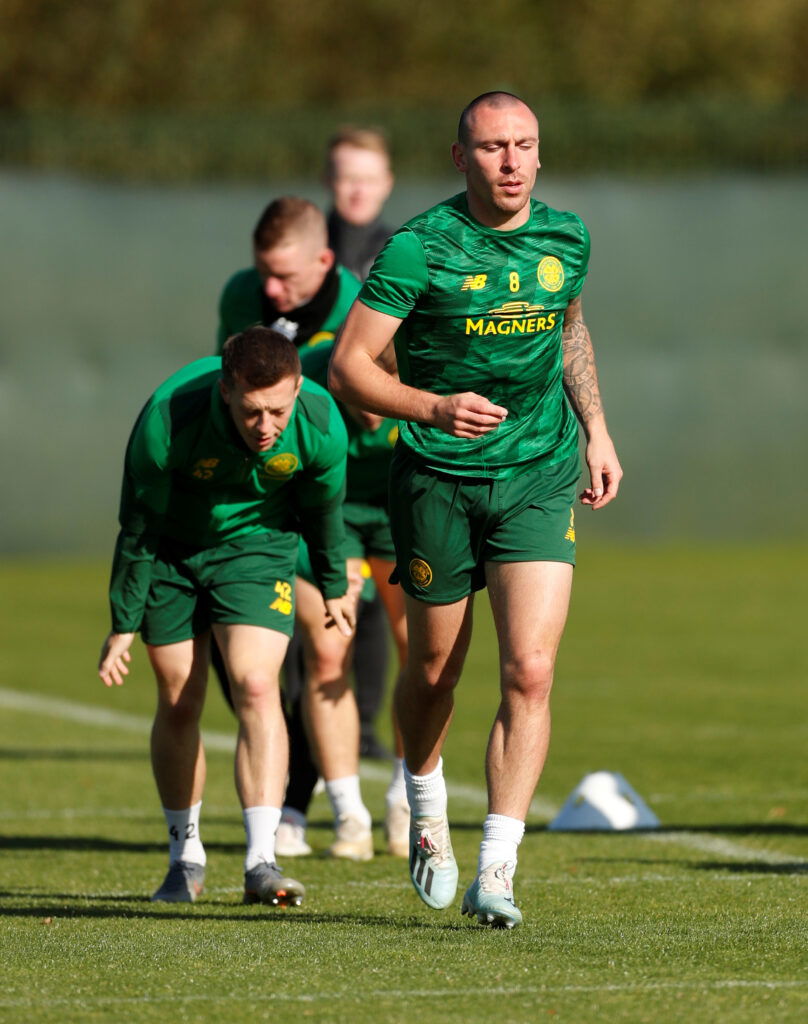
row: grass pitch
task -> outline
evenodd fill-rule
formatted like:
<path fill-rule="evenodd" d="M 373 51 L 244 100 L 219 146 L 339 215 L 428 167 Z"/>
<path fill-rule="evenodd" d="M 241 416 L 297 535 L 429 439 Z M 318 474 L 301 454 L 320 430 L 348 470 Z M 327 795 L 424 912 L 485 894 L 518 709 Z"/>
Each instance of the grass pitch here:
<path fill-rule="evenodd" d="M 212 735 L 202 830 L 209 858 L 206 894 L 195 906 L 154 905 L 147 901 L 166 867 L 161 816 L 150 776 L 146 729 L 153 702 L 152 683 L 142 650 L 125 688 L 107 692 L 94 675 L 95 656 L 106 627 L 105 565 L 6 563 L 0 570 L 4 640 L 0 654 L 0 948 L 3 966 L 0 1019 L 12 1021 L 349 1021 L 354 1022 L 467 1021 L 801 1021 L 808 1017 L 808 853 L 805 607 L 805 549 L 782 548 L 602 550 L 583 553 L 557 674 L 551 754 L 521 851 L 515 890 L 526 924 L 513 932 L 490 932 L 460 917 L 458 907 L 433 913 L 412 892 L 405 864 L 381 853 L 367 866 L 332 862 L 320 855 L 284 864 L 307 884 L 307 902 L 295 911 L 241 905 L 243 835 L 225 737 L 233 735 L 232 718 L 212 686 L 204 725 Z M 445 757 L 453 836 L 463 887 L 471 880 L 484 812 L 482 755 L 496 699 L 496 655 L 485 596 L 480 596 L 473 644 Z M 546 820 L 585 773 L 602 768 L 623 773 L 663 821 L 662 831 L 637 834 L 560 834 L 545 831 Z M 313 809 L 310 839 L 317 854 L 331 840 L 327 806 L 320 796 Z M 365 796 L 377 819 L 382 817 L 384 780 L 376 764 L 366 767 Z"/>

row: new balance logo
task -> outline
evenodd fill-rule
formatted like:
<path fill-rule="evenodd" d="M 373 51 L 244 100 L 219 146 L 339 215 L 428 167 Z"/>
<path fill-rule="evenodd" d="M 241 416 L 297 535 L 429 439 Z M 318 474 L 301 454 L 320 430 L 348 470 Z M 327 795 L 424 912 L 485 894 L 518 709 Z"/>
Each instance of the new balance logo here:
<path fill-rule="evenodd" d="M 461 288 L 461 290 L 480 290 L 484 288 L 486 284 L 487 278 L 487 274 L 480 274 L 476 275 L 470 275 L 465 278 Z"/>
<path fill-rule="evenodd" d="M 575 544 L 576 539 L 576 535 L 574 521 L 574 509 L 570 509 L 570 521 L 569 526 L 563 538 Z"/>

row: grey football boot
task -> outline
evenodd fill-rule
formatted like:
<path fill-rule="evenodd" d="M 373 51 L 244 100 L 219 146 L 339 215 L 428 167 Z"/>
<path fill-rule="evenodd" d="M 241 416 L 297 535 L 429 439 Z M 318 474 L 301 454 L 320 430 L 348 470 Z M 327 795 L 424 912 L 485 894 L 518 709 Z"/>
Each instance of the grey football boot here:
<path fill-rule="evenodd" d="M 205 875 L 205 867 L 199 864 L 183 861 L 176 861 L 171 864 L 162 884 L 151 898 L 152 901 L 175 902 L 194 902 L 203 890 Z"/>
<path fill-rule="evenodd" d="M 305 888 L 301 883 L 289 877 L 285 876 L 277 864 L 262 861 L 244 874 L 244 904 L 261 903 L 272 906 L 300 906 L 305 895 Z"/>

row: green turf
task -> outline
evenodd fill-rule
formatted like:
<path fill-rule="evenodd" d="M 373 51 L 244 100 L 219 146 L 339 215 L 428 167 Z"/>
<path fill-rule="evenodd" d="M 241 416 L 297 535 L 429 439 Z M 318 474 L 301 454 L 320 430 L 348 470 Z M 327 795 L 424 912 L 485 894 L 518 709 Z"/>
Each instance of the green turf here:
<path fill-rule="evenodd" d="M 4 642 L 0 648 L 0 690 L 44 696 L 123 713 L 130 728 L 85 724 L 39 711 L 4 708 L 0 717 L 0 947 L 3 969 L 0 1021 L 55 1021 L 457 1021 L 796 1021 L 808 1020 L 808 849 L 805 607 L 806 548 L 601 550 L 583 554 L 557 675 L 552 750 L 538 797 L 558 807 L 584 773 L 602 768 L 623 773 L 664 822 L 660 833 L 575 835 L 545 832 L 546 815 L 532 815 L 520 854 L 516 891 L 526 924 L 512 933 L 491 933 L 461 919 L 457 908 L 435 913 L 418 902 L 402 863 L 380 853 L 368 866 L 333 863 L 320 856 L 286 864 L 308 885 L 308 899 L 300 910 L 274 911 L 240 904 L 242 833 L 228 753 L 211 750 L 202 831 L 209 857 L 207 894 L 194 906 L 153 905 L 147 901 L 165 869 L 163 829 L 150 775 L 142 720 L 153 708 L 152 684 L 141 649 L 126 687 L 107 692 L 93 674 L 105 623 L 105 565 L 6 562 L 0 569 Z M 445 759 L 448 779 L 471 790 L 449 806 L 462 884 L 470 882 L 482 816 L 482 751 L 496 696 L 496 655 L 484 597 Z M 232 721 L 218 693 L 211 691 L 204 727 L 232 734 Z M 330 840 L 326 803 L 317 797 L 309 840 L 321 852 Z M 367 801 L 380 819 L 385 785 L 374 778 L 364 783 Z"/>

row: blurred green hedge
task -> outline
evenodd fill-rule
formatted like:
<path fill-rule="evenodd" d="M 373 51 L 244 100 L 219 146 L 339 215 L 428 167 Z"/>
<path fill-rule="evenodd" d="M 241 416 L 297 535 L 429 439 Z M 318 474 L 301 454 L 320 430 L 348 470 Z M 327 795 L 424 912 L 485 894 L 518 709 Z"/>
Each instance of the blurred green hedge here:
<path fill-rule="evenodd" d="M 339 123 L 374 124 L 386 130 L 392 142 L 396 171 L 403 176 L 428 176 L 449 171 L 449 146 L 454 136 L 457 112 L 437 108 L 381 110 L 364 107 L 341 110 L 298 108 L 267 112 L 201 113 L 178 111 L 83 113 L 72 112 L 0 114 L 0 158 L 5 165 L 52 171 L 68 170 L 99 177 L 137 181 L 312 179 L 321 176 L 324 142 Z M 591 103 L 545 104 L 540 109 L 543 166 L 552 173 L 623 173 L 658 174 L 737 169 L 768 171 L 804 170 L 808 165 L 808 103 L 740 105 L 728 99 L 706 102 L 660 101 L 609 108 Z"/>

